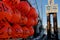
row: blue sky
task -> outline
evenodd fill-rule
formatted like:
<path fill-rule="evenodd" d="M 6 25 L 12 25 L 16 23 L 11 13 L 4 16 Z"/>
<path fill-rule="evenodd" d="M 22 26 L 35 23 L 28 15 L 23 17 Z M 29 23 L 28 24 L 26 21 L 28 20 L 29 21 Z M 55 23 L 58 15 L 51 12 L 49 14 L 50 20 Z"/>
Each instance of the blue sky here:
<path fill-rule="evenodd" d="M 43 13 L 40 14 L 41 18 L 43 18 L 42 22 L 43 20 L 44 29 L 46 27 L 47 21 L 46 13 L 45 6 L 46 5 L 48 4 L 48 0 L 36 0 L 38 5 L 39 13 L 41 8 L 40 2 L 42 1 L 42 6 L 43 10 L 42 8 Z M 55 4 L 58 4 L 58 11 L 57 16 L 58 22 L 58 26 L 60 26 L 60 0 L 54 0 Z M 30 1 L 32 2 L 30 3 L 34 4 L 34 1 L 34 0 L 31 1 L 31 0 Z M 36 7 L 34 5 L 32 6 Z M 51 20 L 52 20 L 52 19 L 51 18 Z"/>

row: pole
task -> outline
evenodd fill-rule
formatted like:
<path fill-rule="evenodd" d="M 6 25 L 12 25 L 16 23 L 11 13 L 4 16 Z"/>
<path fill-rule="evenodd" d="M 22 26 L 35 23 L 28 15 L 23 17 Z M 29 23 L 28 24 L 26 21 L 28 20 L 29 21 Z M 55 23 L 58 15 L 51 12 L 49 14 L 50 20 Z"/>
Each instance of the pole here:
<path fill-rule="evenodd" d="M 50 18 L 50 14 L 47 14 L 47 40 L 51 40 L 51 29 Z"/>
<path fill-rule="evenodd" d="M 54 12 L 53 17 L 54 28 L 55 40 L 58 40 L 58 31 L 57 20 L 57 13 L 55 13 Z"/>

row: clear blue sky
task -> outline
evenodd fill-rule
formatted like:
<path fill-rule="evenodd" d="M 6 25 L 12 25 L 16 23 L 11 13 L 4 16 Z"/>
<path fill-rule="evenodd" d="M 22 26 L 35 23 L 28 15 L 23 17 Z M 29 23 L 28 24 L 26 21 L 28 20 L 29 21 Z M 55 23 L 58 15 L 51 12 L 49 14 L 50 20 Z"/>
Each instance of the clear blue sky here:
<path fill-rule="evenodd" d="M 39 12 L 40 12 L 41 6 L 40 7 L 40 2 L 42 1 L 42 2 L 43 14 L 40 14 L 41 17 L 43 17 L 43 23 L 44 27 L 45 27 L 47 23 L 47 19 L 46 14 L 45 5 L 49 4 L 48 3 L 48 0 L 42 0 L 36 0 L 38 5 Z M 58 4 L 58 11 L 57 16 L 58 22 L 58 26 L 60 26 L 60 0 L 54 0 L 55 4 Z M 30 0 L 33 5 L 34 1 L 35 0 L 32 1 Z"/>

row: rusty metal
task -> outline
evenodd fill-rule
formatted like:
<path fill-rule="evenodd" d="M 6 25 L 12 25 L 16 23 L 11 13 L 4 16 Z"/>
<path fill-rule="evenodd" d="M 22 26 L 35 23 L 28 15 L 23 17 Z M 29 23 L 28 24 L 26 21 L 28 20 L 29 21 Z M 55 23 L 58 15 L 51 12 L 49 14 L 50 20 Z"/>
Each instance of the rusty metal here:
<path fill-rule="evenodd" d="M 52 35 L 51 30 L 51 26 L 50 15 L 52 14 L 53 16 L 53 23 L 54 35 L 54 39 L 57 40 L 58 40 L 58 30 L 57 19 L 57 13 L 49 13 L 47 15 L 47 39 L 50 40 L 52 39 L 51 36 Z"/>
<path fill-rule="evenodd" d="M 51 31 L 50 20 L 50 14 L 47 14 L 47 36 L 48 34 L 47 38 L 50 39 L 51 39 Z"/>

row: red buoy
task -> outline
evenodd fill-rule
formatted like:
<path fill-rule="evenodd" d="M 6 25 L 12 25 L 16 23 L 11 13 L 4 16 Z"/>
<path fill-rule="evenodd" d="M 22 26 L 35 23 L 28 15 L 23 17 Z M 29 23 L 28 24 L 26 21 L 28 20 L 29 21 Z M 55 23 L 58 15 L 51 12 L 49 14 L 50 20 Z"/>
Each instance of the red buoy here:
<path fill-rule="evenodd" d="M 0 22 L 0 38 L 9 38 L 8 31 L 9 26 L 10 27 L 9 23 L 3 23 L 1 24 Z"/>
<path fill-rule="evenodd" d="M 33 36 L 34 32 L 34 30 L 32 26 L 29 26 L 28 28 L 30 32 L 30 35 L 28 36 Z"/>
<path fill-rule="evenodd" d="M 17 4 L 20 3 L 20 0 L 4 0 L 2 1 L 8 4 L 8 5 L 12 5 L 12 6 Z"/>
<path fill-rule="evenodd" d="M 26 38 L 29 37 L 30 32 L 28 28 L 26 27 L 21 28 L 23 29 L 23 34 L 22 38 Z"/>
<path fill-rule="evenodd" d="M 6 16 L 4 18 L 9 21 L 10 21 L 12 17 L 12 14 L 11 14 L 7 12 L 3 14 Z"/>
<path fill-rule="evenodd" d="M 34 19 L 38 18 L 38 15 L 35 9 L 36 8 L 31 7 L 28 15 L 29 18 L 34 18 Z"/>
<path fill-rule="evenodd" d="M 20 25 L 26 25 L 28 20 L 27 17 L 23 16 L 22 16 L 20 21 Z"/>
<path fill-rule="evenodd" d="M 19 23 L 20 19 L 21 19 L 21 15 L 16 13 L 11 15 L 13 16 L 12 17 L 10 22 L 13 23 Z"/>
<path fill-rule="evenodd" d="M 15 37 L 17 37 L 17 38 L 22 38 L 23 35 L 23 30 L 22 27 L 19 25 L 18 24 L 14 24 L 12 28 L 13 29 L 14 34 L 12 36 L 14 37 L 15 36 Z M 14 34 L 15 34 L 15 35 Z M 14 35 L 14 36 L 13 36 Z"/>
<path fill-rule="evenodd" d="M 4 12 L 0 12 L 0 20 L 9 21 L 11 20 L 12 16 L 12 14 Z"/>
<path fill-rule="evenodd" d="M 16 5 L 20 3 L 20 0 L 3 0 L 3 1 L 7 6 L 11 7 L 12 10 L 14 10 Z"/>
<path fill-rule="evenodd" d="M 0 12 L 0 20 L 4 19 L 5 15 L 4 17 L 4 12 Z"/>
<path fill-rule="evenodd" d="M 17 5 L 17 9 L 20 10 L 21 14 L 23 15 L 27 15 L 30 10 L 30 8 L 29 4 L 25 1 L 21 1 L 20 4 Z"/>
<path fill-rule="evenodd" d="M 34 26 L 35 23 L 34 19 L 30 18 L 28 18 L 27 25 L 28 26 Z"/>

